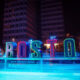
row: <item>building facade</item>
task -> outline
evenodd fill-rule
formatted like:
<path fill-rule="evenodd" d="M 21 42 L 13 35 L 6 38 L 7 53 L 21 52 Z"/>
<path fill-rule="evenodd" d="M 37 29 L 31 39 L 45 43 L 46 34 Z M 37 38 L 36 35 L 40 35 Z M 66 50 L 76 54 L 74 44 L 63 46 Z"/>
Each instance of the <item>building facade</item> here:
<path fill-rule="evenodd" d="M 60 0 L 42 0 L 41 3 L 41 28 L 42 40 L 44 41 L 50 37 L 48 36 L 56 36 L 58 40 L 62 40 L 63 39 L 65 34 L 64 29 L 64 23 L 63 12 L 63 8 L 62 1 Z"/>
<path fill-rule="evenodd" d="M 17 41 L 15 42 L 22 40 L 27 41 L 25 40 L 32 39 L 37 39 L 37 37 L 41 38 L 42 40 L 43 41 L 44 41 L 50 37 L 48 36 L 56 36 L 59 40 L 64 38 L 65 33 L 64 30 L 64 26 L 63 11 L 62 0 L 11 0 L 13 1 L 9 0 L 5 0 L 4 15 L 4 20 L 3 27 L 4 25 L 3 32 L 3 43 L 5 43 L 7 41 Z"/>
<path fill-rule="evenodd" d="M 24 40 L 25 41 L 29 40 L 27 39 L 33 39 L 31 38 L 36 39 L 37 38 L 36 23 L 36 11 L 34 10 L 36 10 L 35 6 L 35 2 L 31 0 L 5 0 L 4 15 L 3 30 L 3 43 L 5 43 L 7 41 L 16 41 L 16 42 Z"/>
<path fill-rule="evenodd" d="M 2 37 L 3 33 L 2 35 L 3 25 L 3 12 L 4 4 L 4 0 L 3 0 L 1 1 L 0 2 L 0 49 L 2 46 L 2 38 L 3 36 Z"/>

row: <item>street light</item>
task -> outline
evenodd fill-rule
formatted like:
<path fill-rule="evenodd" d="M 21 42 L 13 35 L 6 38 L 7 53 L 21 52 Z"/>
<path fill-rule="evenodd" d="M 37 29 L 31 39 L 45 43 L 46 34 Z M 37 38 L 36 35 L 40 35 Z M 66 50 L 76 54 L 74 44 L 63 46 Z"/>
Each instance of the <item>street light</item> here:
<path fill-rule="evenodd" d="M 12 42 L 15 42 L 15 38 L 12 38 Z"/>
<path fill-rule="evenodd" d="M 50 48 L 50 44 L 44 44 L 44 47 L 45 45 L 48 50 Z"/>

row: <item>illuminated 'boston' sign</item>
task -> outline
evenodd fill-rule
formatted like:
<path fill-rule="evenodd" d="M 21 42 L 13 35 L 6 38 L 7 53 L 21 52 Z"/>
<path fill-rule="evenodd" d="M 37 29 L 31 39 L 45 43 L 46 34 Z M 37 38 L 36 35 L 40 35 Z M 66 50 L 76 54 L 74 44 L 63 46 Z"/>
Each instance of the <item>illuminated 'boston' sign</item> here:
<path fill-rule="evenodd" d="M 28 58 L 30 54 L 32 57 L 41 57 L 41 49 L 40 51 L 42 43 L 42 42 L 38 40 L 35 40 L 33 41 L 28 42 L 24 41 L 19 41 L 18 43 L 14 42 L 6 42 L 6 44 L 5 53 L 6 57 L 11 56 L 13 57 L 14 54 L 17 55 L 18 58 Z M 76 57 L 76 51 L 75 44 L 75 40 L 72 38 L 66 38 L 64 41 L 64 56 L 67 57 Z M 45 41 L 49 44 L 50 44 L 50 55 L 51 57 L 55 57 L 54 52 L 54 44 L 58 42 L 56 41 L 58 40 L 54 39 L 49 40 L 51 39 Z M 32 53 L 30 52 L 33 51 Z"/>

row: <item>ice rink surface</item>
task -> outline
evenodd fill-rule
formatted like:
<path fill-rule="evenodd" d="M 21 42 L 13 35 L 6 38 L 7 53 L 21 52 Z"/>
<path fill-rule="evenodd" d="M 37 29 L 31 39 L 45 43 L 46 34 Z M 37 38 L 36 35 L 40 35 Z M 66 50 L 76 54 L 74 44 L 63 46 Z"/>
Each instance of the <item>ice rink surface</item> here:
<path fill-rule="evenodd" d="M 43 64 L 32 64 L 34 63 L 30 64 L 23 64 L 17 63 L 19 64 L 14 63 L 16 64 L 8 63 L 9 64 L 5 66 L 4 69 L 1 69 L 0 70 L 0 80 L 80 80 L 80 64 L 79 63 L 77 64 L 73 63 L 75 64 L 50 64 L 52 63 L 48 64 L 49 63 Z M 2 66 L 2 68 L 3 68 L 2 62 L 0 66 Z M 14 69 L 11 69 L 12 68 Z"/>
<path fill-rule="evenodd" d="M 80 80 L 80 73 L 50 73 L 46 72 L 48 73 L 34 72 L 14 72 L 8 71 L 10 72 L 6 71 L 1 71 L 0 74 L 0 80 Z"/>

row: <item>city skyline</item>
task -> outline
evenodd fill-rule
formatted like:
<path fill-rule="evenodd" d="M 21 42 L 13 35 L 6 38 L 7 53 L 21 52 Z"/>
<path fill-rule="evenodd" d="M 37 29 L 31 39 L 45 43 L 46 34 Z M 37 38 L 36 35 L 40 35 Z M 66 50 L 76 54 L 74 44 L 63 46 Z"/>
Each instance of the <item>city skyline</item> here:
<path fill-rule="evenodd" d="M 79 32 L 79 21 L 78 20 L 79 20 L 79 16 L 78 15 L 79 15 L 79 10 L 78 9 L 80 7 L 79 5 L 78 2 L 75 3 L 74 1 L 71 0 L 71 1 L 67 0 L 64 1 L 64 0 L 59 0 L 62 1 L 62 7 L 63 7 L 63 11 L 62 12 L 63 12 L 63 17 L 64 18 L 63 21 L 65 22 L 63 24 L 64 24 L 64 28 L 65 28 L 65 37 L 67 33 L 70 33 L 70 34 L 75 36 L 75 35 L 78 35 L 79 36 L 80 32 Z M 39 32 L 39 34 L 37 35 L 37 37 L 40 37 L 38 39 L 41 39 L 41 36 L 40 36 L 42 33 L 41 33 L 42 29 L 39 28 L 41 24 L 39 21 L 40 21 L 41 16 L 40 16 L 40 6 L 41 6 L 41 4 L 39 4 L 40 3 L 40 0 L 37 1 L 36 3 L 36 6 L 39 6 L 37 7 L 37 12 L 36 12 L 37 14 L 36 15 L 37 15 L 37 19 L 36 19 L 37 21 L 36 22 L 37 24 L 36 26 L 38 27 L 36 29 L 37 29 L 37 34 Z M 0 12 L 2 13 L 1 16 L 2 16 L 2 18 L 0 18 L 1 19 L 1 22 L 0 22 L 1 26 L 0 26 L 1 29 L 0 29 L 1 31 L 0 31 L 1 32 L 1 36 L 2 36 L 2 33 L 3 31 L 2 31 L 3 29 L 2 29 L 3 28 L 3 9 L 2 8 Z M 2 6 L 2 4 L 1 4 L 1 7 L 4 7 L 4 4 L 3 4 L 3 6 Z M 58 0 L 54 0 L 54 1 L 58 1 Z M 3 2 L 1 1 L 2 3 L 4 3 L 4 1 Z M 74 7 L 74 4 L 75 4 L 75 7 Z M 78 19 L 78 20 L 75 20 L 75 19 Z M 39 3 L 37 4 L 37 2 Z M 77 11 L 75 12 L 75 10 Z M 74 7 L 74 10 L 73 7 Z M 75 30 L 76 27 L 76 30 Z M 77 8 L 77 10 L 76 9 Z M 76 26 L 76 25 L 78 25 Z M 44 1 L 45 1 L 45 0 Z M 38 4 L 39 4 L 39 5 Z M 77 4 L 78 4 L 78 5 Z M 77 6 L 76 6 L 77 5 Z M 55 11 L 54 11 L 55 12 Z M 75 12 L 75 13 L 74 13 Z M 77 12 L 78 12 L 78 13 Z M 39 13 L 39 14 L 38 14 Z M 78 15 L 77 15 L 78 14 Z M 74 16 L 74 17 L 73 17 Z M 78 17 L 77 16 L 78 16 Z M 1 28 L 2 27 L 2 28 Z M 38 28 L 39 28 L 39 29 Z M 2 39 L 1 40 L 2 40 Z"/>

